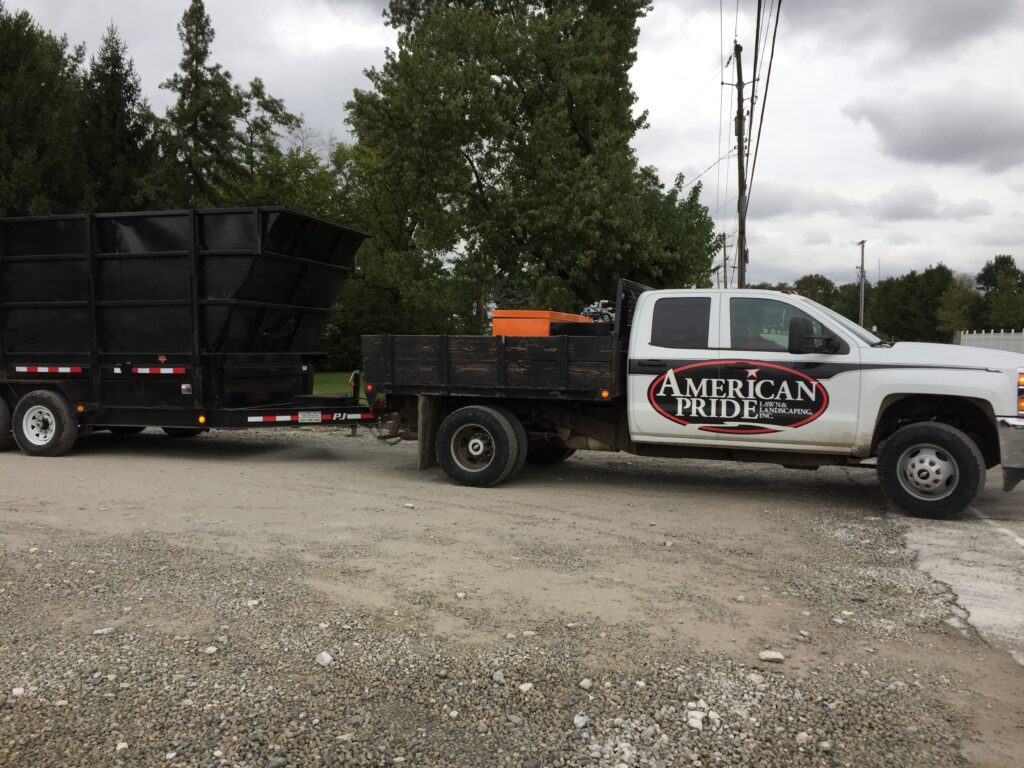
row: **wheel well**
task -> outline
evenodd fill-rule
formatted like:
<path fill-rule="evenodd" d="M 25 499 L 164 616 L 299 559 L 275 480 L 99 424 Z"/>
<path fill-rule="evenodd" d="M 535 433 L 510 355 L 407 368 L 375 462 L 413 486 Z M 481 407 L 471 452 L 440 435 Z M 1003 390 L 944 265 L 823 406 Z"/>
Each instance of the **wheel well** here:
<path fill-rule="evenodd" d="M 984 458 L 987 467 L 990 468 L 1000 463 L 1000 451 L 993 410 L 989 404 L 982 400 L 960 397 L 911 394 L 898 394 L 887 397 L 883 403 L 873 437 L 871 449 L 872 455 L 877 453 L 878 446 L 898 429 L 908 424 L 924 421 L 936 421 L 958 428 L 969 436 L 976 443 Z"/>

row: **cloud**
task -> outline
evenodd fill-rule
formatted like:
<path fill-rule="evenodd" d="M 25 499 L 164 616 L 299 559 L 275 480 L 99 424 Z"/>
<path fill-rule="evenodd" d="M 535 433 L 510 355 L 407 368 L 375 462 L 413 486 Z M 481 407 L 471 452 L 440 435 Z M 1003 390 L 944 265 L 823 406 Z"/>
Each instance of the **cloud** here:
<path fill-rule="evenodd" d="M 965 165 L 976 166 L 989 173 L 996 173 L 1024 162 L 1024 144 L 1021 140 L 1021 127 L 1024 123 L 1024 100 L 1008 101 L 1006 94 L 984 94 L 968 87 L 951 87 L 943 92 L 886 98 L 870 97 L 856 101 L 843 110 L 851 119 L 864 121 L 872 126 L 881 140 L 883 151 L 890 156 L 902 160 L 940 165 Z"/>
<path fill-rule="evenodd" d="M 993 213 L 993 206 L 989 201 L 975 198 L 971 198 L 961 203 L 940 199 L 937 193 L 928 185 L 907 185 L 890 189 L 872 200 L 866 209 L 878 219 L 884 221 L 940 220 L 951 221 L 961 221 Z"/>
<path fill-rule="evenodd" d="M 765 181 L 758 183 L 752 191 L 748 208 L 749 215 L 764 219 L 793 215 L 805 215 L 819 213 L 837 213 L 845 216 L 863 207 L 859 203 L 836 193 L 808 188 L 797 185 Z"/>

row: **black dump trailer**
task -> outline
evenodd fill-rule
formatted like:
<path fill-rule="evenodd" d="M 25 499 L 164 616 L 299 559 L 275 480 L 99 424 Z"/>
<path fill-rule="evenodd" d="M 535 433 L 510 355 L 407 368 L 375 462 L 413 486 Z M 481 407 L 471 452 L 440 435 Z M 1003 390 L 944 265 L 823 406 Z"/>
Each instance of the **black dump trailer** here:
<path fill-rule="evenodd" d="M 123 434 L 159 426 L 171 435 L 190 436 L 211 428 L 240 428 L 319 424 L 348 425 L 375 420 L 368 407 L 359 405 L 357 381 L 351 396 L 321 397 L 312 395 L 314 364 L 319 340 L 331 307 L 353 269 L 363 233 L 280 207 L 103 214 L 0 219 L 0 448 L 13 440 L 30 455 L 60 455 L 70 449 L 80 432 L 106 429 Z"/>

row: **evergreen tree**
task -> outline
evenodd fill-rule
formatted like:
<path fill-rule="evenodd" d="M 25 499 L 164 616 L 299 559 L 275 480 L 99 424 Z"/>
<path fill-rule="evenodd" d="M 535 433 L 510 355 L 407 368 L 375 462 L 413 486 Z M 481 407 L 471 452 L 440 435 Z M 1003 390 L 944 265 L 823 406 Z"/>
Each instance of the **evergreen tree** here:
<path fill-rule="evenodd" d="M 244 99 L 241 91 L 233 85 L 231 75 L 218 64 L 209 62 L 215 33 L 202 0 L 192 0 L 177 27 L 183 50 L 179 71 L 160 86 L 178 95 L 175 104 L 168 109 L 160 137 L 165 160 L 164 179 L 171 199 L 167 203 L 187 207 L 208 207 L 222 204 L 233 196 L 244 167 L 240 159 L 240 138 L 235 122 L 243 113 Z"/>
<path fill-rule="evenodd" d="M 156 149 L 153 133 L 154 118 L 142 93 L 140 79 L 115 26 L 111 24 L 104 35 L 97 55 L 92 58 L 83 83 L 83 101 L 80 119 L 85 173 L 84 210 L 113 211 L 131 210 L 146 206 L 147 200 L 140 199 L 142 179 L 152 173 L 156 157 Z"/>
<path fill-rule="evenodd" d="M 83 194 L 83 165 L 80 161 L 80 138 L 76 129 L 80 102 L 82 48 L 69 51 L 66 37 L 59 38 L 41 29 L 26 11 L 9 12 L 0 0 L 0 216 L 35 215 L 75 212 L 80 207 Z"/>

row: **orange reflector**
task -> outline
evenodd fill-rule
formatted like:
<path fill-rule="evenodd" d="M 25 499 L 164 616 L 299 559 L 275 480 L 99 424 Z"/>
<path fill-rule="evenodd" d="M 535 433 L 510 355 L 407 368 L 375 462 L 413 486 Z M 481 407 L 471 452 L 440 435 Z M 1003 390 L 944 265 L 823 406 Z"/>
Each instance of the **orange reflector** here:
<path fill-rule="evenodd" d="M 202 425 L 206 423 L 206 419 L 205 415 L 200 415 L 198 418 L 198 423 Z"/>
<path fill-rule="evenodd" d="M 365 383 L 365 389 L 367 392 L 371 392 L 375 389 L 374 388 L 372 384 L 367 383 L 366 385 Z"/>
<path fill-rule="evenodd" d="M 76 412 L 79 413 L 84 413 L 86 409 L 85 408 L 84 404 L 79 403 L 75 407 Z"/>
<path fill-rule="evenodd" d="M 610 397 L 610 392 L 607 390 L 603 390 L 599 393 L 602 399 L 606 399 Z"/>
<path fill-rule="evenodd" d="M 1019 374 L 1018 377 L 1018 386 L 1020 387 L 1024 387 L 1024 374 Z"/>
<path fill-rule="evenodd" d="M 1024 412 L 1024 398 L 1020 398 L 1018 404 L 1018 411 L 1020 412 Z"/>

